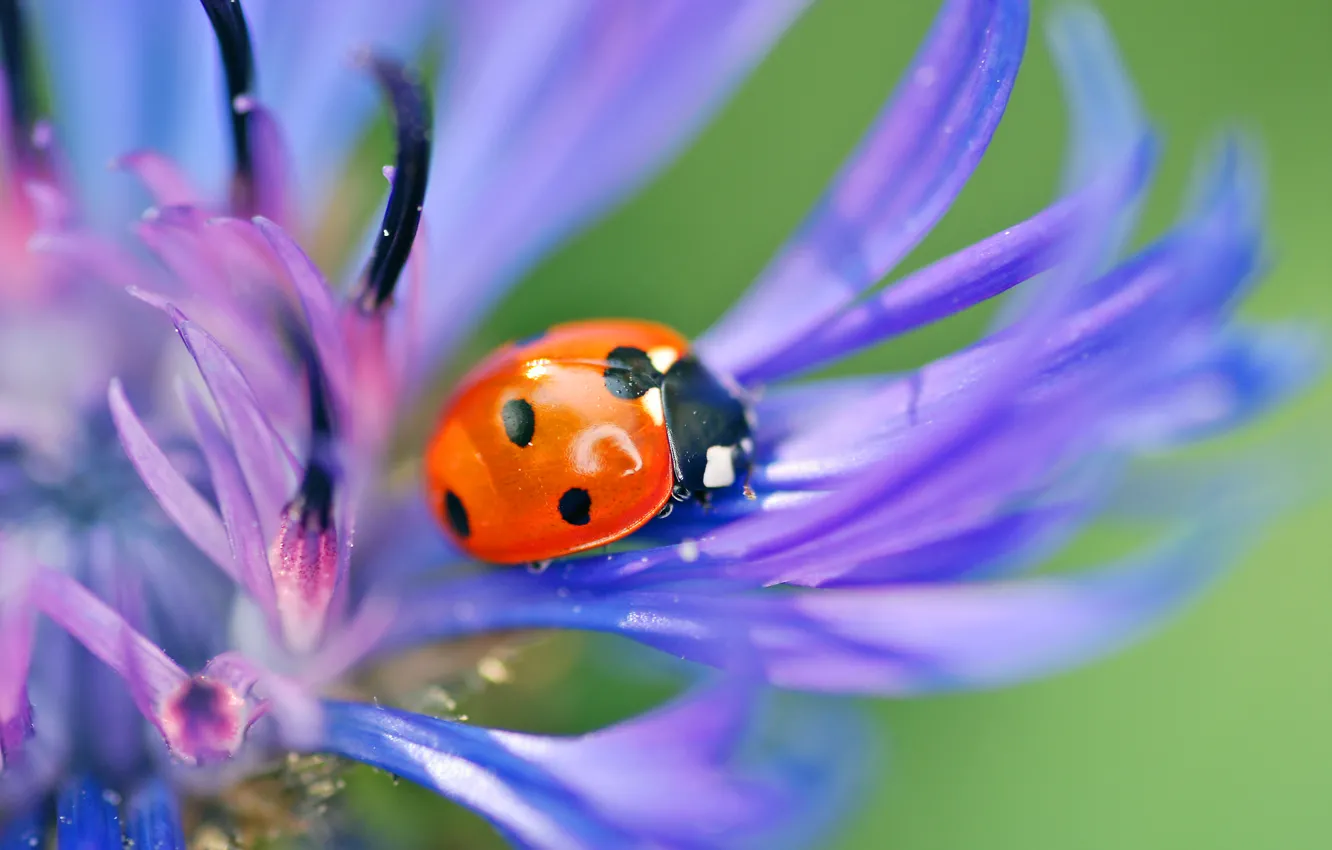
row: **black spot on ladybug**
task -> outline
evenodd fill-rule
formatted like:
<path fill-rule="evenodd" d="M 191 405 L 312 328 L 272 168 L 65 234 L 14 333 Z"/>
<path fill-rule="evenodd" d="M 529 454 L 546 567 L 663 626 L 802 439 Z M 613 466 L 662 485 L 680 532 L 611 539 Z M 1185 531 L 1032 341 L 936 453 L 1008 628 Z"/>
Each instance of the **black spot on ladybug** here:
<path fill-rule="evenodd" d="M 629 400 L 640 398 L 651 389 L 660 385 L 662 375 L 653 365 L 646 352 L 641 349 L 622 346 L 614 349 L 606 356 L 607 365 L 604 372 L 605 383 L 610 393 L 618 398 Z"/>
<path fill-rule="evenodd" d="M 513 444 L 519 447 L 525 447 L 531 444 L 534 433 L 535 424 L 534 411 L 530 404 L 525 399 L 513 399 L 504 403 L 501 412 L 501 418 L 506 435 Z"/>
<path fill-rule="evenodd" d="M 462 502 L 454 492 L 450 490 L 445 493 L 444 503 L 446 516 L 453 531 L 461 538 L 466 538 L 470 536 L 470 524 L 467 512 Z"/>
<path fill-rule="evenodd" d="M 580 526 L 588 524 L 590 520 L 591 499 L 587 490 L 580 488 L 571 488 L 560 497 L 558 506 L 560 514 L 564 521 L 572 525 Z"/>

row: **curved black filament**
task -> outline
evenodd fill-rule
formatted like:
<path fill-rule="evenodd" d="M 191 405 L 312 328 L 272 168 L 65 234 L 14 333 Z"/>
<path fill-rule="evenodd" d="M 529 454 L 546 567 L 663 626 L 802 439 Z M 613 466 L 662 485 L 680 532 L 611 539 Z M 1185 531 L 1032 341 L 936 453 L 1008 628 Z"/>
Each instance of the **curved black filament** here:
<path fill-rule="evenodd" d="M 6 81 L 6 91 L 11 122 L 14 130 L 14 143 L 21 156 L 31 153 L 33 110 L 29 65 L 27 32 L 22 4 L 17 0 L 0 0 L 0 50 Z"/>
<path fill-rule="evenodd" d="M 251 146 L 249 109 L 246 100 L 251 94 L 254 81 L 254 61 L 250 35 L 240 0 L 201 0 L 217 39 L 226 82 L 235 164 L 235 179 L 233 185 L 233 205 L 237 211 L 249 211 L 253 205 L 253 159 Z"/>
<path fill-rule="evenodd" d="M 419 228 L 429 172 L 431 148 L 432 118 L 428 96 L 423 87 L 399 62 L 373 57 L 369 62 L 370 69 L 383 89 L 395 116 L 397 132 L 397 152 L 393 184 L 358 302 L 362 310 L 375 313 L 389 302 L 408 259 Z"/>
<path fill-rule="evenodd" d="M 281 312 L 282 331 L 303 369 L 306 378 L 310 418 L 310 442 L 303 478 L 289 509 L 297 513 L 307 529 L 321 531 L 331 528 L 334 494 L 337 477 L 335 446 L 335 423 L 325 374 L 307 329 L 288 308 Z"/>

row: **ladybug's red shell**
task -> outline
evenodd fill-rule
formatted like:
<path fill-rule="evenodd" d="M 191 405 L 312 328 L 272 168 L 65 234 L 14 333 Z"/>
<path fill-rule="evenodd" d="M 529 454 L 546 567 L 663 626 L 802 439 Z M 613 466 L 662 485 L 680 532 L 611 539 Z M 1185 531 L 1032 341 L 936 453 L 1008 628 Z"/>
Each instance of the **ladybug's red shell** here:
<path fill-rule="evenodd" d="M 445 410 L 424 461 L 430 501 L 456 543 L 473 557 L 495 563 L 535 562 L 597 547 L 626 536 L 656 516 L 669 499 L 676 482 L 661 387 L 641 378 L 644 373 L 660 377 L 688 353 L 688 342 L 675 331 L 654 323 L 624 320 L 558 325 L 534 340 L 509 344 L 497 350 L 468 375 Z"/>

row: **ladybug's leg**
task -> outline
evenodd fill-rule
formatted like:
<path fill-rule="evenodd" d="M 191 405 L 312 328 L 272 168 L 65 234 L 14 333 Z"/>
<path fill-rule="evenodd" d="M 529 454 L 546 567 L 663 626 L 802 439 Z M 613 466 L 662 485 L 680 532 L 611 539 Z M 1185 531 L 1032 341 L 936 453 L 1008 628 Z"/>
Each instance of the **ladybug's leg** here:
<path fill-rule="evenodd" d="M 757 499 L 756 494 L 751 484 L 754 469 L 753 458 L 754 443 L 751 437 L 745 436 L 736 444 L 734 461 L 737 469 L 743 470 L 742 487 L 743 496 L 747 499 L 752 500 Z"/>

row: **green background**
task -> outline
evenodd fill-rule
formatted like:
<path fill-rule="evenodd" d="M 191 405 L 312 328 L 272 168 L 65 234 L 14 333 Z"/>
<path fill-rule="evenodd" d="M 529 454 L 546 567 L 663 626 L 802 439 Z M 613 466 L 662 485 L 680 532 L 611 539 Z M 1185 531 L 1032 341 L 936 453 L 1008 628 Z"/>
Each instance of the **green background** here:
<path fill-rule="evenodd" d="M 829 846 L 942 850 L 1188 848 L 1332 848 L 1332 503 L 1323 498 L 1288 516 L 1218 589 L 1153 639 L 1113 659 L 1055 679 L 993 693 L 865 704 L 881 728 L 882 782 Z M 701 138 L 654 183 L 605 221 L 563 247 L 518 288 L 481 335 L 478 348 L 565 318 L 623 314 L 655 317 L 693 334 L 705 328 L 748 283 L 807 210 L 881 105 L 927 28 L 937 4 L 920 0 L 819 0 Z M 1253 316 L 1332 321 L 1332 4 L 1325 0 L 1104 0 L 1101 4 L 1166 145 L 1163 170 L 1144 224 L 1149 233 L 1167 224 L 1211 135 L 1231 123 L 1260 134 L 1269 156 L 1275 270 L 1247 308 Z M 1007 117 L 985 161 L 958 203 L 907 265 L 916 266 L 1031 215 L 1051 199 L 1064 146 L 1065 120 L 1042 26 L 1052 3 L 1037 2 L 1029 51 Z M 542 682 L 498 687 L 474 704 L 473 719 L 552 731 L 582 730 L 648 703 L 654 696 L 588 657 L 607 648 L 575 637 L 539 649 L 537 661 L 517 665 Z M 439 803 L 362 776 L 363 806 L 389 834 L 439 847 L 488 846 L 485 828 L 457 811 L 438 822 Z M 1303 440 L 1312 476 L 1327 476 L 1332 388 L 1325 384 L 1257 430 L 1289 447 Z M 966 343 L 983 325 L 979 312 L 891 344 L 854 364 L 861 369 L 907 367 Z"/>

